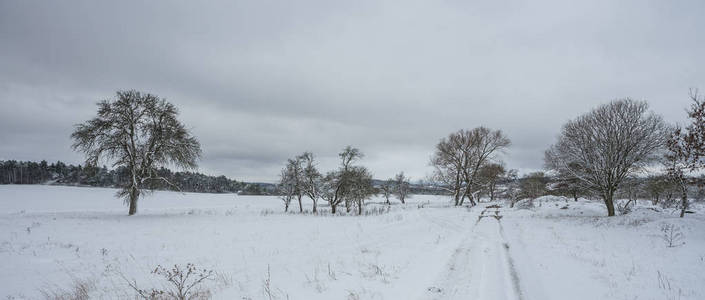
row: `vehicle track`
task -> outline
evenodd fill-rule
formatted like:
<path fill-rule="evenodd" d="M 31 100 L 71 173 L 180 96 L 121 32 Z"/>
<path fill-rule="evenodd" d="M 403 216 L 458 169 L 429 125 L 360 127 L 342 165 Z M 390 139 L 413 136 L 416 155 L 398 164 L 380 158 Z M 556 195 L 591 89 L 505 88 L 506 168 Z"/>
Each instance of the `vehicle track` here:
<path fill-rule="evenodd" d="M 520 286 L 519 276 L 515 269 L 513 260 L 508 251 L 510 246 L 504 237 L 501 221 L 502 217 L 501 207 L 492 205 L 484 208 L 468 235 L 458 246 L 448 261 L 444 272 L 438 276 L 434 285 L 428 288 L 424 299 L 492 299 L 523 300 L 524 296 Z"/>

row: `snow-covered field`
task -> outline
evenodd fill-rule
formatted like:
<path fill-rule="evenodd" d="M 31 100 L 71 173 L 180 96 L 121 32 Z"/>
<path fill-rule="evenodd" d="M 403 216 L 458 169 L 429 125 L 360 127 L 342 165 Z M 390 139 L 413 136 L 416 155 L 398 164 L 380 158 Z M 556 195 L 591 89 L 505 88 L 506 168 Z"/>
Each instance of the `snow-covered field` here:
<path fill-rule="evenodd" d="M 343 216 L 284 214 L 280 199 L 272 197 L 157 192 L 140 200 L 139 215 L 128 217 L 126 208 L 111 189 L 44 186 L 0 186 L 0 298 L 5 299 L 42 298 L 42 293 L 70 291 L 77 282 L 88 286 L 91 298 L 116 299 L 135 297 L 128 280 L 143 288 L 162 287 L 162 281 L 150 273 L 156 266 L 192 263 L 217 272 L 216 279 L 205 283 L 216 299 L 282 299 L 705 299 L 705 209 L 696 205 L 696 213 L 679 219 L 676 212 L 651 210 L 645 203 L 629 215 L 608 218 L 601 203 L 584 200 L 574 202 L 555 197 L 542 197 L 541 206 L 530 209 L 511 209 L 504 203 L 483 203 L 471 209 L 449 207 L 447 197 L 415 196 L 405 205 L 395 204 L 387 211 L 374 199 L 367 209 L 376 213 L 365 216 Z M 684 236 L 685 245 L 667 247 L 661 231 L 661 224 L 675 224 Z M 486 207 L 496 204 L 501 208 Z"/>

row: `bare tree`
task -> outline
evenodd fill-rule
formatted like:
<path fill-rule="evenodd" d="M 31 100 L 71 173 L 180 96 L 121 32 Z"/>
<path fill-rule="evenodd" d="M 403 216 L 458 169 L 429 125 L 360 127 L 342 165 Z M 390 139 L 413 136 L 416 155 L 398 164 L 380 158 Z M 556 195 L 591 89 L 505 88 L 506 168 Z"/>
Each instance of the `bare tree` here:
<path fill-rule="evenodd" d="M 656 161 L 660 151 L 665 146 L 670 130 L 660 116 L 648 111 L 648 106 L 646 102 L 622 99 L 601 106 L 567 123 L 563 127 L 557 143 L 544 153 L 546 167 L 559 173 L 564 172 L 579 179 L 587 187 L 602 196 L 610 216 L 615 216 L 613 196 L 625 177 Z"/>
<path fill-rule="evenodd" d="M 579 196 L 584 196 L 588 194 L 588 190 L 580 179 L 564 169 L 562 169 L 555 173 L 556 185 L 552 188 L 561 195 L 573 198 L 574 201 L 578 201 Z"/>
<path fill-rule="evenodd" d="M 623 215 L 630 213 L 632 211 L 632 207 L 636 205 L 640 195 L 644 190 L 644 186 L 643 181 L 639 178 L 635 176 L 627 176 L 623 181 L 616 193 L 619 199 L 626 199 L 626 202 L 618 203 L 616 205 L 617 212 Z"/>
<path fill-rule="evenodd" d="M 381 193 L 385 198 L 385 200 L 387 205 L 391 205 L 390 198 L 393 195 L 394 191 L 395 183 L 394 179 L 390 178 L 390 179 L 383 181 L 379 188 L 380 195 Z"/>
<path fill-rule="evenodd" d="M 341 160 L 340 173 L 340 183 L 339 196 L 342 197 L 345 204 L 346 212 L 350 213 L 353 203 L 353 198 L 350 197 L 352 185 L 352 181 L 355 174 L 353 163 L 358 160 L 364 157 L 364 154 L 358 149 L 347 145 L 339 155 Z"/>
<path fill-rule="evenodd" d="M 524 176 L 519 182 L 520 194 L 522 196 L 529 199 L 532 206 L 535 199 L 545 195 L 547 190 L 546 186 L 548 182 L 548 179 L 543 172 L 534 172 Z"/>
<path fill-rule="evenodd" d="M 200 144 L 177 119 L 178 111 L 174 105 L 157 96 L 132 90 L 117 92 L 117 100 L 104 100 L 98 103 L 98 112 L 96 117 L 76 126 L 75 130 L 71 136 L 74 141 L 72 148 L 87 154 L 86 165 L 95 167 L 102 158 L 113 162 L 113 166 L 123 166 L 129 170 L 130 180 L 118 193 L 118 197 L 124 197 L 129 205 L 129 216 L 137 213 L 137 202 L 143 188 L 149 188 L 149 184 L 161 181 L 178 188 L 165 178 L 158 175 L 157 170 L 161 167 L 172 165 L 185 168 L 195 168 L 197 159 L 201 156 Z"/>
<path fill-rule="evenodd" d="M 505 182 L 506 186 L 503 192 L 504 196 L 505 197 L 510 200 L 510 207 L 513 207 L 520 198 L 521 192 L 518 177 L 518 171 L 514 169 L 507 171 L 505 177 L 504 175 L 503 181 Z"/>
<path fill-rule="evenodd" d="M 683 139 L 677 142 L 673 136 L 669 142 L 669 152 L 663 156 L 665 156 L 664 160 L 667 172 L 667 175 L 671 183 L 677 187 L 681 197 L 680 209 L 681 207 L 680 218 L 684 217 L 689 207 L 688 194 L 688 190 L 692 180 L 692 178 L 687 174 L 695 170 L 699 167 L 689 164 L 688 160 L 689 153 L 687 155 L 686 151 L 678 152 L 689 146 L 683 146 L 689 142 Z M 667 204 L 670 201 L 666 201 Z"/>
<path fill-rule="evenodd" d="M 394 194 L 398 200 L 399 199 L 402 204 L 405 204 L 405 199 L 409 197 L 410 189 L 409 178 L 406 177 L 403 172 L 398 173 L 400 174 L 395 175 L 394 182 Z"/>
<path fill-rule="evenodd" d="M 280 184 L 285 191 L 290 193 L 289 201 L 295 197 L 298 202 L 300 212 L 303 212 L 302 198 L 305 192 L 305 182 L 302 155 L 288 160 L 286 165 L 281 172 Z"/>
<path fill-rule="evenodd" d="M 488 163 L 481 167 L 478 175 L 480 183 L 484 190 L 486 190 L 489 197 L 491 201 L 495 200 L 497 192 L 497 184 L 503 177 L 506 173 L 505 166 L 501 163 Z"/>
<path fill-rule="evenodd" d="M 365 167 L 359 166 L 353 166 L 348 171 L 345 193 L 344 197 L 346 198 L 351 205 L 357 208 L 358 215 L 362 215 L 365 200 L 374 195 L 375 191 L 372 182 L 372 175 Z"/>
<path fill-rule="evenodd" d="M 496 154 L 504 150 L 511 144 L 509 139 L 499 130 L 493 130 L 483 127 L 478 127 L 471 130 L 463 130 L 450 134 L 447 138 L 443 138 L 436 146 L 436 150 L 431 159 L 431 165 L 435 168 L 434 175 L 434 180 L 440 182 L 452 192 L 455 205 L 458 206 L 463 204 L 467 197 L 472 205 L 475 205 L 476 192 L 481 188 L 478 182 L 478 175 L 481 168 L 494 159 Z"/>
<path fill-rule="evenodd" d="M 463 194 L 463 182 L 464 184 L 463 171 L 464 163 L 466 159 L 464 149 L 466 142 L 464 138 L 466 134 L 466 130 L 461 130 L 457 132 L 450 134 L 447 138 L 443 138 L 436 146 L 436 150 L 432 157 L 430 163 L 434 168 L 433 180 L 440 183 L 452 193 L 453 199 L 456 206 L 460 205 L 460 199 Z"/>
<path fill-rule="evenodd" d="M 299 203 L 299 212 L 303 212 L 304 208 L 301 199 L 304 196 L 306 188 L 306 181 L 304 171 L 303 158 L 307 153 L 288 159 L 284 168 L 282 169 L 279 183 L 283 197 L 282 199 L 285 204 L 284 210 L 287 211 L 290 202 L 294 197 Z"/>
<path fill-rule="evenodd" d="M 299 157 L 303 165 L 302 173 L 303 177 L 303 184 L 302 188 L 304 192 L 312 201 L 313 206 L 312 209 L 313 213 L 317 213 L 317 200 L 321 197 L 320 190 L 322 175 L 317 169 L 315 165 L 313 153 L 306 152 Z"/>
<path fill-rule="evenodd" d="M 697 90 L 691 90 L 690 97 L 693 102 L 688 113 L 691 123 L 685 128 L 676 128 L 667 143 L 669 152 L 665 156 L 668 177 L 679 187 L 681 195 L 681 209 L 680 218 L 684 216 L 689 207 L 688 194 L 688 187 L 692 184 L 693 178 L 688 174 L 697 171 L 705 167 L 705 162 L 703 158 L 705 157 L 705 97 L 700 97 Z"/>
<path fill-rule="evenodd" d="M 291 202 L 295 196 L 297 191 L 296 190 L 296 186 L 292 178 L 292 174 L 293 170 L 290 167 L 289 163 L 285 168 L 281 170 L 280 176 L 280 180 L 277 188 L 281 196 L 280 196 L 284 204 L 285 208 L 285 212 L 287 212 Z"/>
<path fill-rule="evenodd" d="M 672 184 L 670 179 L 666 176 L 662 175 L 650 175 L 646 180 L 644 190 L 651 199 L 653 205 L 658 205 L 662 199 L 666 197 Z"/>
<path fill-rule="evenodd" d="M 331 213 L 335 215 L 337 211 L 337 207 L 343 200 L 341 194 L 343 187 L 341 183 L 342 181 L 342 173 L 338 170 L 333 170 L 335 171 L 330 171 L 322 178 L 320 188 L 320 194 L 322 199 L 327 202 L 331 208 Z"/>
<path fill-rule="evenodd" d="M 347 211 L 349 213 L 356 203 L 356 201 L 361 202 L 373 194 L 373 189 L 371 181 L 371 176 L 366 168 L 352 165 L 353 163 L 364 156 L 359 150 L 348 145 L 339 155 L 341 162 L 338 170 L 330 171 L 322 178 L 321 187 L 321 197 L 331 205 L 331 213 L 335 214 L 340 203 L 344 203 Z M 369 181 L 365 179 L 369 176 Z"/>

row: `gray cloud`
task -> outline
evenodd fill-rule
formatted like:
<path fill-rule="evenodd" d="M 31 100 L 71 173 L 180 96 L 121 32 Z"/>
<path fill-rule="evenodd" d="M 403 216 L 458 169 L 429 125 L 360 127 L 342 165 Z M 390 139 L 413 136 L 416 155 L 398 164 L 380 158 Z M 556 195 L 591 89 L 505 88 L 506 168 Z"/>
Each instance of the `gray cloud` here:
<path fill-rule="evenodd" d="M 180 106 L 183 120 L 201 140 L 204 150 L 201 171 L 248 180 L 274 181 L 284 159 L 309 149 L 319 155 L 322 169 L 336 166 L 336 153 L 347 144 L 358 146 L 368 155 L 363 162 L 381 179 L 403 169 L 417 180 L 431 171 L 426 164 L 436 142 L 452 131 L 481 125 L 503 129 L 514 142 L 505 159 L 509 167 L 526 171 L 541 168 L 543 151 L 553 141 L 563 122 L 601 103 L 624 96 L 646 100 L 670 122 L 683 122 L 689 87 L 705 87 L 702 51 L 705 45 L 702 1 L 592 1 L 587 3 L 503 1 L 484 2 L 454 1 L 239 1 L 207 2 L 179 1 L 119 2 L 79 1 L 58 2 L 4 1 L 0 3 L 0 158 L 66 160 L 80 163 L 81 157 L 69 149 L 71 127 L 95 113 L 94 102 L 112 96 L 117 89 L 133 88 L 153 92 Z"/>

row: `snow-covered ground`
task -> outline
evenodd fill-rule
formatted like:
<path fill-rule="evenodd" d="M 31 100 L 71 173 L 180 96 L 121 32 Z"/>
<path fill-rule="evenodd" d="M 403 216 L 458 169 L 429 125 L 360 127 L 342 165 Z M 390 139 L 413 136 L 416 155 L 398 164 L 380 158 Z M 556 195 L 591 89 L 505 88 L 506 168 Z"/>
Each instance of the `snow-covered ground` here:
<path fill-rule="evenodd" d="M 376 212 L 366 216 L 343 216 L 284 214 L 280 199 L 272 197 L 157 192 L 140 200 L 138 216 L 126 216 L 126 209 L 111 189 L 46 186 L 0 186 L 0 297 L 4 299 L 41 298 L 43 292 L 71 290 L 76 282 L 88 283 L 91 298 L 133 298 L 127 279 L 142 288 L 161 287 L 162 281 L 150 273 L 156 266 L 192 263 L 217 272 L 216 280 L 205 282 L 215 299 L 269 299 L 268 289 L 278 299 L 705 299 L 705 209 L 696 205 L 696 213 L 679 219 L 676 212 L 651 210 L 645 202 L 629 215 L 607 218 L 602 203 L 583 200 L 575 202 L 555 197 L 542 197 L 540 207 L 513 210 L 503 203 L 483 203 L 472 209 L 449 207 L 447 197 L 415 196 L 405 205 L 395 204 L 387 211 L 377 198 L 366 209 Z M 680 228 L 686 244 L 667 248 L 661 229 L 662 224 L 674 224 Z"/>

